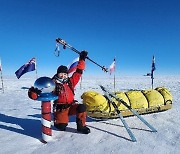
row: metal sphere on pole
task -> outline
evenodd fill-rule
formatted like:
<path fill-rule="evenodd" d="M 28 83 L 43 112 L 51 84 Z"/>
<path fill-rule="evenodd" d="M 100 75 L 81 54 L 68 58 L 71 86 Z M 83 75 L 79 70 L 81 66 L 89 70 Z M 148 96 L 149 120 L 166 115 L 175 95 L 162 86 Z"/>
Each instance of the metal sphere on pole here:
<path fill-rule="evenodd" d="M 34 86 L 36 88 L 38 88 L 38 90 L 41 90 L 41 93 L 36 100 L 41 101 L 41 112 L 42 118 L 41 116 L 42 130 L 42 141 L 43 143 L 47 143 L 48 141 L 52 140 L 52 136 L 51 121 L 51 101 L 54 100 L 55 100 L 59 97 L 55 95 L 51 92 L 54 90 L 55 86 L 54 82 L 48 77 L 40 77 L 35 81 Z"/>

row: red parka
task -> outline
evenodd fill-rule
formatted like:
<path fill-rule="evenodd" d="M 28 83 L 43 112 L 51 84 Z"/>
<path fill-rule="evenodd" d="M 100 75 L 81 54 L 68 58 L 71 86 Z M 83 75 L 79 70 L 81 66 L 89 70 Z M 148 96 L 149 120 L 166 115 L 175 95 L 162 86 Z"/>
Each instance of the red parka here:
<path fill-rule="evenodd" d="M 54 103 L 59 104 L 72 104 L 74 100 L 74 89 L 76 85 L 79 81 L 81 77 L 82 73 L 85 68 L 85 62 L 84 60 L 80 60 L 78 63 L 77 68 L 75 72 L 73 74 L 69 79 L 69 82 L 63 83 L 65 84 L 59 83 L 58 84 L 58 80 L 54 79 L 53 79 L 56 85 L 55 91 L 55 95 L 56 94 L 58 95 L 58 99 L 54 101 Z"/>

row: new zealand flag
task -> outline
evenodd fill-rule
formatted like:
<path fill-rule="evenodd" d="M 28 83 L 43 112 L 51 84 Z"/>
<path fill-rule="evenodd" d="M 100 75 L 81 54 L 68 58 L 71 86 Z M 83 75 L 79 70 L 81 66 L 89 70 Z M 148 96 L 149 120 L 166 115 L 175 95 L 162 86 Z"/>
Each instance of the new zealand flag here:
<path fill-rule="evenodd" d="M 36 69 L 36 59 L 34 58 L 32 58 L 29 62 L 20 67 L 15 73 L 18 79 L 24 74 L 28 72 L 33 71 Z"/>

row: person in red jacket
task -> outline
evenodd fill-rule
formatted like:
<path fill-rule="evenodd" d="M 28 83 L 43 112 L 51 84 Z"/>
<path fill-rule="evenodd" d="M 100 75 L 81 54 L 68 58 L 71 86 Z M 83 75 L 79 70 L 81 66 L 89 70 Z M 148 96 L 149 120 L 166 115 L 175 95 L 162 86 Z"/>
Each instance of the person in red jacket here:
<path fill-rule="evenodd" d="M 85 68 L 85 57 L 86 59 L 88 53 L 86 51 L 82 51 L 80 54 L 79 60 L 76 71 L 75 71 L 71 77 L 68 77 L 68 69 L 67 67 L 62 65 L 58 67 L 57 71 L 57 75 L 56 73 L 53 78 L 52 78 L 56 85 L 54 93 L 58 95 L 58 99 L 54 101 L 54 109 L 55 107 L 54 114 L 54 126 L 58 129 L 62 131 L 65 131 L 68 124 L 70 114 L 71 115 L 76 115 L 77 131 L 81 133 L 86 134 L 90 133 L 90 129 L 86 126 L 86 109 L 84 105 L 85 104 L 78 104 L 78 102 L 74 100 L 74 89 L 77 83 L 78 83 Z"/>
<path fill-rule="evenodd" d="M 76 115 L 77 131 L 84 134 L 88 134 L 90 133 L 90 129 L 86 126 L 86 109 L 84 105 L 85 104 L 80 104 L 75 100 L 74 99 L 74 89 L 77 83 L 78 83 L 85 68 L 85 60 L 87 56 L 88 52 L 83 50 L 80 54 L 79 60 L 76 71 L 73 73 L 71 77 L 68 77 L 68 69 L 67 67 L 62 65 L 58 67 L 57 72 L 53 77 L 52 79 L 55 83 L 55 88 L 54 92 L 58 97 L 58 99 L 54 101 L 53 109 L 54 119 L 54 125 L 57 129 L 61 131 L 65 131 L 69 121 L 69 116 L 72 115 Z M 36 92 L 39 92 L 34 89 L 35 88 L 30 88 L 28 94 L 31 99 L 37 99 Z"/>

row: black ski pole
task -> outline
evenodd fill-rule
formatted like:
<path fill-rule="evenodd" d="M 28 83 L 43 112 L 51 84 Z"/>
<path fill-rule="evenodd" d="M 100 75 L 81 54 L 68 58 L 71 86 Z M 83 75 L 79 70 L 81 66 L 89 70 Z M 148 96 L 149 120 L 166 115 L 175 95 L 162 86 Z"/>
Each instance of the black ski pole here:
<path fill-rule="evenodd" d="M 64 49 L 66 49 L 66 47 L 70 49 L 78 54 L 80 54 L 80 51 L 79 51 L 70 45 L 64 40 L 59 38 L 57 38 L 56 41 L 57 43 L 62 44 Z M 108 68 L 107 68 L 104 66 L 102 66 L 94 61 L 88 57 L 86 57 L 87 59 L 98 66 L 103 70 L 106 72 L 108 72 Z"/>

